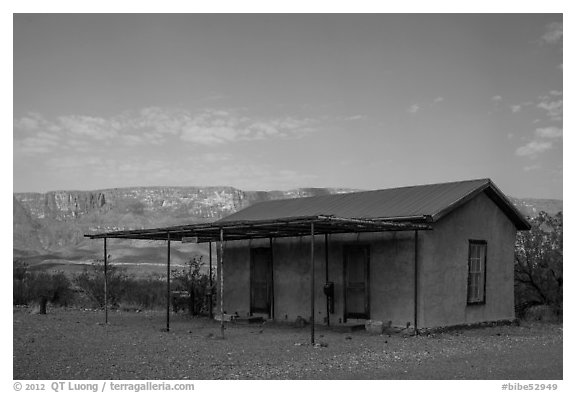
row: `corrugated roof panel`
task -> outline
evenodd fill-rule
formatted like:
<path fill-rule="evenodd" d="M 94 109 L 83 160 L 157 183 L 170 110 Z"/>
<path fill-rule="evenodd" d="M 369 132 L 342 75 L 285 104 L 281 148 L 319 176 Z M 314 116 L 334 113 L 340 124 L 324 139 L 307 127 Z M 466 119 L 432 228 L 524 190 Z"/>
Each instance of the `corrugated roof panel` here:
<path fill-rule="evenodd" d="M 429 216 L 435 221 L 470 198 L 483 191 L 491 198 L 516 225 L 517 229 L 526 230 L 530 228 L 529 223 L 508 200 L 504 194 L 488 179 L 478 179 L 465 181 L 414 186 L 343 194 L 336 194 L 302 198 L 269 201 L 255 204 L 227 217 L 223 218 L 220 222 L 234 221 L 252 221 L 278 219 L 305 216 L 323 215 L 347 218 L 380 219 L 386 219 L 391 220 L 403 218 Z"/>
<path fill-rule="evenodd" d="M 396 188 L 389 189 L 341 194 L 326 195 L 313 197 L 278 200 L 259 203 L 242 210 L 223 219 L 221 221 L 244 220 L 259 220 L 314 215 L 332 215 L 349 218 L 392 218 L 414 216 L 435 215 L 475 191 L 490 184 L 490 179 L 481 179 L 466 181 Z"/>

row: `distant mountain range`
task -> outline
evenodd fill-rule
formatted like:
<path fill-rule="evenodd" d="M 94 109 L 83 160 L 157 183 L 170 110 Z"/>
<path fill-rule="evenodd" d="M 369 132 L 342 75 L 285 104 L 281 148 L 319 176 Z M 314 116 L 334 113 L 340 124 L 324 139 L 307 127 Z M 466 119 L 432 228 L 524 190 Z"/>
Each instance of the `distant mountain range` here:
<path fill-rule="evenodd" d="M 102 256 L 102 242 L 86 239 L 83 235 L 87 233 L 188 224 L 216 220 L 258 202 L 270 200 L 352 192 L 357 190 L 326 188 L 304 188 L 286 191 L 244 191 L 231 187 L 137 187 L 87 191 L 57 191 L 45 193 L 13 193 L 13 247 L 14 257 L 39 268 L 73 271 L 81 270 L 86 264 Z M 165 250 L 156 242 L 136 242 L 118 240 L 109 242 L 113 262 L 124 264 L 136 272 L 163 271 L 161 267 L 165 259 Z M 562 210 L 562 201 L 547 199 L 526 199 L 510 198 L 516 207 L 526 215 L 533 216 L 542 210 L 553 215 Z M 206 245 L 175 245 L 172 255 L 176 266 L 197 254 L 207 256 Z"/>

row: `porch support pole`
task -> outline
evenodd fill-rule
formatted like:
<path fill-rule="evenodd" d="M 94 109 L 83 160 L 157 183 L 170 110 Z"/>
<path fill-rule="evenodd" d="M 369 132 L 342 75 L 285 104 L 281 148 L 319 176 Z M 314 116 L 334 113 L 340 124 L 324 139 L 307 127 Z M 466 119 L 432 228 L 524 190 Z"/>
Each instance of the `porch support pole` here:
<path fill-rule="evenodd" d="M 170 302 L 171 298 L 170 281 L 170 248 L 171 250 L 170 232 L 167 232 L 167 290 L 166 319 L 166 331 L 169 331 L 170 327 Z"/>
<path fill-rule="evenodd" d="M 108 279 L 107 272 L 107 239 L 108 238 L 104 237 L 104 297 L 105 319 L 105 323 L 108 324 L 108 296 L 107 283 Z"/>
<path fill-rule="evenodd" d="M 221 335 L 224 339 L 224 308 L 223 299 L 224 291 L 223 268 L 223 264 L 224 242 L 224 229 L 220 227 L 220 250 L 219 254 L 220 274 L 220 325 Z"/>
<path fill-rule="evenodd" d="M 273 241 L 272 237 L 269 238 L 270 252 L 270 281 L 271 287 L 269 290 L 271 291 L 270 296 L 270 301 L 271 301 L 269 318 L 273 320 L 274 320 L 275 316 L 275 312 L 274 289 L 274 268 L 273 245 Z"/>
<path fill-rule="evenodd" d="M 209 316 L 211 320 L 213 317 L 213 291 L 212 270 L 212 243 L 210 240 L 209 245 L 209 297 Z"/>
<path fill-rule="evenodd" d="M 311 328 L 311 344 L 314 344 L 315 340 L 315 336 L 314 323 L 315 319 L 314 317 L 315 311 L 314 307 L 315 299 L 314 292 L 315 288 L 314 253 L 314 222 L 311 222 L 311 252 L 310 256 L 311 260 L 310 266 L 311 270 L 311 314 L 310 322 Z"/>
<path fill-rule="evenodd" d="M 414 254 L 414 335 L 418 335 L 418 230 L 415 230 L 414 245 L 415 245 Z"/>
<path fill-rule="evenodd" d="M 325 242 L 325 282 L 328 283 L 329 281 L 329 267 L 328 262 L 329 264 L 328 247 L 328 234 L 326 233 L 324 238 Z M 327 326 L 330 326 L 330 299 L 327 295 L 326 298 L 326 316 Z"/>

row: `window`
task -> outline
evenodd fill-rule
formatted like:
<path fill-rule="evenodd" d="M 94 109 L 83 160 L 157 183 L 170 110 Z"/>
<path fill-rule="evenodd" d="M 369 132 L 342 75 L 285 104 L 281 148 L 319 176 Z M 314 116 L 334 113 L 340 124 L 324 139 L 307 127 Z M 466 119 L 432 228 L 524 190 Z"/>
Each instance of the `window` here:
<path fill-rule="evenodd" d="M 469 242 L 468 275 L 468 287 L 467 300 L 468 304 L 477 304 L 485 302 L 486 264 L 486 253 L 487 245 L 485 241 L 471 240 Z"/>

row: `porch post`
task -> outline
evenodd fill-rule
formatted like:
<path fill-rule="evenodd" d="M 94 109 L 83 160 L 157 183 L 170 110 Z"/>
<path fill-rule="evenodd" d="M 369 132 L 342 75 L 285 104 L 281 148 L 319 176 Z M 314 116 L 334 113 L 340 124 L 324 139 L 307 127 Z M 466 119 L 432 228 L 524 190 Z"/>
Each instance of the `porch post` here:
<path fill-rule="evenodd" d="M 221 335 L 224 339 L 224 310 L 223 297 L 224 291 L 223 286 L 224 288 L 223 271 L 223 263 L 224 241 L 224 229 L 220 227 L 220 251 L 219 256 L 220 262 L 219 260 L 220 266 L 220 325 Z"/>
<path fill-rule="evenodd" d="M 107 274 L 107 239 L 108 238 L 104 237 L 104 297 L 105 319 L 105 323 L 108 324 L 108 296 L 107 283 L 108 279 Z"/>
<path fill-rule="evenodd" d="M 167 232 L 167 290 L 166 321 L 166 331 L 169 331 L 170 327 L 170 302 L 171 298 L 170 281 L 170 251 L 171 245 L 170 236 L 170 232 Z"/>
<path fill-rule="evenodd" d="M 213 317 L 213 295 L 212 268 L 212 248 L 211 241 L 209 241 L 209 294 L 209 316 L 211 320 Z"/>
<path fill-rule="evenodd" d="M 415 230 L 414 245 L 415 245 L 414 254 L 414 334 L 417 335 L 418 333 L 418 230 Z"/>
<path fill-rule="evenodd" d="M 326 232 L 324 241 L 325 245 L 325 283 L 329 283 L 329 267 L 328 262 L 329 264 L 328 247 L 328 235 Z M 326 316 L 327 326 L 330 326 L 330 299 L 327 295 L 326 298 Z"/>
<path fill-rule="evenodd" d="M 269 238 L 270 252 L 270 279 L 271 289 L 268 290 L 271 291 L 270 296 L 271 305 L 270 309 L 269 316 L 270 319 L 274 320 L 275 316 L 275 312 L 274 289 L 274 269 L 273 246 L 273 241 L 272 237 Z"/>
<path fill-rule="evenodd" d="M 311 344 L 314 344 L 315 340 L 315 336 L 314 323 L 315 320 L 314 315 L 315 311 L 314 306 L 315 298 L 314 294 L 315 286 L 315 282 L 314 259 L 314 222 L 311 222 L 311 256 L 310 254 L 311 260 L 311 317 L 310 321 L 311 329 Z"/>

